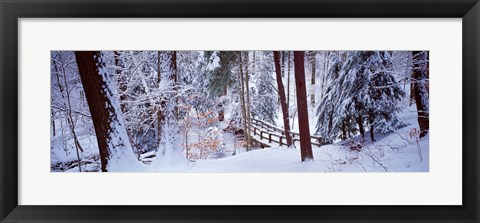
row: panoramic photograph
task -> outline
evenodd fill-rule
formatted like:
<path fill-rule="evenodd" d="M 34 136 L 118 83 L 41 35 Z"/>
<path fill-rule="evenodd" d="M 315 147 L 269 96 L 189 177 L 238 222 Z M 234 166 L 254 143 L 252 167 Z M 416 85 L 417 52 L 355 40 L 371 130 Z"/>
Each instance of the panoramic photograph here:
<path fill-rule="evenodd" d="M 152 51 L 51 51 L 50 172 L 92 172 L 235 173 L 347 172 L 429 172 L 429 51 Z"/>

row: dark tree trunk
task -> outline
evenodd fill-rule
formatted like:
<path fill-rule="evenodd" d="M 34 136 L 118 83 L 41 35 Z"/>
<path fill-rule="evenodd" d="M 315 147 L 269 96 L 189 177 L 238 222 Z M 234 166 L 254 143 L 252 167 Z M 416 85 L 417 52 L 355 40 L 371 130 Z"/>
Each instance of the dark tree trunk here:
<path fill-rule="evenodd" d="M 173 89 L 175 93 L 175 97 L 176 96 L 178 80 L 177 69 L 177 51 L 172 51 L 171 62 L 171 66 L 172 72 L 171 79 L 173 82 Z M 174 114 L 175 112 L 175 118 L 178 119 L 179 112 L 178 105 L 178 97 L 175 101 Z"/>
<path fill-rule="evenodd" d="M 333 129 L 333 111 L 331 111 L 329 112 L 328 121 L 328 136 L 330 137 L 331 135 L 331 133 Z M 329 141 L 333 141 L 335 139 L 331 138 L 329 138 Z"/>
<path fill-rule="evenodd" d="M 306 87 L 305 78 L 304 60 L 305 55 L 304 51 L 295 51 L 294 56 L 295 78 L 296 82 L 297 102 L 297 106 L 299 122 L 300 143 L 301 157 L 302 161 L 313 160 L 313 154 L 312 150 L 311 143 L 307 105 Z"/>
<path fill-rule="evenodd" d="M 422 138 L 428 133 L 429 129 L 429 115 L 428 100 L 427 79 L 427 66 L 428 57 L 425 52 L 419 51 L 412 51 L 412 57 L 414 61 L 412 70 L 413 74 L 414 92 L 414 96 L 417 109 L 418 117 L 418 121 L 420 129 L 420 138 Z"/>
<path fill-rule="evenodd" d="M 365 139 L 365 132 L 363 124 L 363 120 L 361 115 L 358 115 L 357 120 L 358 125 L 359 127 L 359 131 L 363 139 Z"/>
<path fill-rule="evenodd" d="M 219 119 L 218 117 L 219 121 L 224 121 L 225 112 L 223 107 L 219 112 L 218 115 Z M 224 85 L 223 90 L 223 96 L 226 96 L 227 94 L 227 85 Z"/>
<path fill-rule="evenodd" d="M 320 97 L 320 101 L 323 98 L 324 90 L 326 83 L 325 83 L 327 79 L 327 75 L 329 67 L 329 62 L 330 52 L 326 52 L 324 55 L 324 66 L 322 78 L 321 88 Z"/>
<path fill-rule="evenodd" d="M 414 95 L 415 95 L 414 84 L 413 72 L 412 71 L 412 76 L 410 78 L 410 96 L 409 105 L 412 105 L 413 104 L 415 100 Z"/>
<path fill-rule="evenodd" d="M 311 94 L 311 104 L 314 105 L 315 105 L 315 89 L 316 71 L 316 60 L 315 55 L 316 57 L 316 53 L 317 52 L 313 51 L 311 53 L 311 65 L 312 69 L 311 82 L 312 87 Z"/>
<path fill-rule="evenodd" d="M 251 148 L 251 141 L 252 141 L 250 137 L 251 135 L 251 112 L 250 108 L 251 104 L 250 101 L 249 74 L 249 52 L 246 52 L 246 56 L 245 77 L 245 84 L 246 92 L 245 90 L 246 98 L 246 110 L 247 130 L 247 135 L 249 136 L 247 139 L 248 148 Z"/>
<path fill-rule="evenodd" d="M 291 56 L 291 51 L 288 51 L 288 56 L 287 73 L 287 96 L 286 94 L 287 100 L 287 108 L 289 108 L 290 102 L 289 104 L 290 96 L 290 72 Z"/>
<path fill-rule="evenodd" d="M 343 121 L 342 124 L 342 137 L 341 135 L 342 140 L 346 140 L 347 138 L 347 133 L 345 121 Z"/>
<path fill-rule="evenodd" d="M 374 133 L 374 121 L 373 114 L 370 114 L 369 117 L 370 134 L 371 141 L 374 142 L 375 142 Z"/>
<path fill-rule="evenodd" d="M 120 119 L 122 118 L 122 114 L 117 114 L 115 107 L 118 107 L 117 101 L 111 101 L 109 97 L 113 97 L 107 84 L 106 75 L 99 73 L 100 67 L 104 66 L 99 51 L 75 51 L 75 54 L 82 83 L 94 125 L 99 151 L 101 163 L 101 168 L 103 172 L 107 172 L 107 165 L 111 155 L 116 151 L 123 149 L 127 146 L 126 143 L 129 143 L 128 139 L 122 139 L 119 133 L 120 131 L 126 134 L 126 130 L 118 128 L 125 128 L 120 123 Z M 113 137 L 119 137 L 118 140 L 113 140 L 112 142 Z"/>
<path fill-rule="evenodd" d="M 160 146 L 161 142 L 161 134 L 163 123 L 164 125 L 165 116 L 163 111 L 166 105 L 166 100 L 164 96 L 158 98 L 159 102 L 159 107 L 158 105 L 156 113 L 157 117 L 157 145 Z M 157 83 L 158 87 L 160 87 L 161 77 L 161 53 L 159 50 L 157 53 Z"/>
<path fill-rule="evenodd" d="M 54 113 L 53 109 L 51 109 L 51 113 L 52 117 L 51 115 L 52 128 L 53 132 L 52 131 L 54 137 L 55 135 L 56 137 L 56 131 L 55 120 Z"/>
<path fill-rule="evenodd" d="M 278 51 L 274 51 L 274 60 L 275 66 L 276 76 L 278 91 L 280 99 L 280 102 L 282 110 L 284 125 L 285 135 L 288 147 L 292 146 L 292 141 L 290 129 L 289 118 L 288 109 L 286 99 L 285 92 L 282 80 L 281 68 L 280 61 L 280 55 Z"/>

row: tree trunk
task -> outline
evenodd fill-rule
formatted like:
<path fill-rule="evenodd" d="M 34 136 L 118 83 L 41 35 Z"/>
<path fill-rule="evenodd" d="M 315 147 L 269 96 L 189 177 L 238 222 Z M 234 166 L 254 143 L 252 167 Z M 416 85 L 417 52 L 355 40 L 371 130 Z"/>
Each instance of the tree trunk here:
<path fill-rule="evenodd" d="M 342 121 L 342 134 L 341 138 L 342 140 L 346 140 L 347 138 L 347 134 L 345 121 Z"/>
<path fill-rule="evenodd" d="M 287 107 L 289 110 L 290 102 L 289 104 L 290 94 L 290 72 L 291 56 L 291 51 L 288 51 L 288 58 L 287 75 L 287 96 L 286 94 L 287 102 Z"/>
<path fill-rule="evenodd" d="M 361 115 L 358 115 L 357 120 L 357 121 L 359 128 L 360 135 L 362 136 L 362 139 L 365 139 L 365 132 L 363 124 L 363 120 Z"/>
<path fill-rule="evenodd" d="M 288 108 L 286 100 L 284 86 L 283 86 L 281 70 L 280 61 L 280 56 L 278 51 L 274 51 L 273 53 L 274 55 L 274 59 L 276 75 L 277 86 L 280 99 L 280 102 L 282 110 L 284 126 L 285 134 L 286 139 L 288 147 L 292 146 L 292 141 L 290 129 L 289 115 Z"/>
<path fill-rule="evenodd" d="M 409 104 L 410 106 L 414 103 L 415 99 L 414 94 L 415 96 L 415 90 L 414 85 L 415 87 L 414 83 L 413 70 L 412 72 L 412 76 L 410 78 L 410 97 Z"/>
<path fill-rule="evenodd" d="M 173 81 L 173 89 L 176 96 L 177 88 L 178 81 L 177 66 L 177 51 L 172 51 L 171 62 L 171 68 L 173 72 L 171 76 L 171 81 Z M 178 120 L 179 111 L 178 106 L 178 98 L 176 98 L 175 101 L 175 105 L 174 110 L 175 118 Z"/>
<path fill-rule="evenodd" d="M 120 156 L 124 156 L 129 152 L 133 158 L 134 156 L 129 140 L 121 137 L 128 137 L 123 122 L 123 117 L 119 110 L 119 105 L 111 91 L 111 87 L 106 83 L 109 83 L 107 74 L 99 72 L 105 70 L 100 52 L 96 51 L 75 51 L 75 54 L 82 83 L 92 118 L 96 134 L 101 163 L 101 171 L 106 173 L 109 160 L 115 155 Z"/>
<path fill-rule="evenodd" d="M 413 51 L 412 54 L 413 61 L 417 60 L 417 62 L 414 62 L 413 69 L 412 68 L 414 87 L 414 96 L 417 109 L 418 117 L 418 121 L 420 129 L 420 138 L 422 138 L 428 133 L 429 129 L 429 114 L 428 95 L 428 91 L 426 86 L 427 84 L 427 65 L 428 57 L 425 52 L 419 51 Z M 419 59 L 422 62 L 418 62 Z"/>
<path fill-rule="evenodd" d="M 300 143 L 301 157 L 302 161 L 313 160 L 313 154 L 311 144 L 308 113 L 307 104 L 306 88 L 305 77 L 304 60 L 305 55 L 304 51 L 295 51 L 294 54 L 295 76 L 296 83 L 297 99 L 297 106 L 299 122 Z"/>
<path fill-rule="evenodd" d="M 370 114 L 369 117 L 370 133 L 371 142 L 375 142 L 376 141 L 374 137 L 374 121 L 373 114 Z"/>
<path fill-rule="evenodd" d="M 251 117 L 250 107 L 250 103 L 249 84 L 249 75 L 248 70 L 249 66 L 249 54 L 247 51 L 246 58 L 246 65 L 247 65 L 245 69 L 246 70 L 245 74 L 246 97 L 246 109 L 247 127 L 247 134 L 248 136 L 247 141 L 248 147 L 250 150 L 251 146 L 251 137 L 250 139 L 251 133 L 251 122 L 250 115 Z"/>
<path fill-rule="evenodd" d="M 158 105 L 156 113 L 157 117 L 157 146 L 160 146 L 161 142 L 161 135 L 162 127 L 164 120 L 163 110 L 165 106 L 165 101 L 162 96 L 157 99 L 161 101 L 159 101 L 159 107 Z M 159 50 L 157 53 L 157 83 L 158 87 L 160 87 L 161 77 L 161 53 Z"/>
<path fill-rule="evenodd" d="M 311 78 L 311 103 L 313 107 L 315 104 L 315 89 L 316 71 L 316 52 L 312 50 L 311 55 L 312 53 L 311 58 L 312 75 Z"/>
<path fill-rule="evenodd" d="M 224 121 L 225 112 L 223 106 L 222 108 L 218 113 L 218 117 L 219 121 Z M 223 96 L 226 96 L 227 94 L 227 85 L 224 85 L 223 90 Z"/>
<path fill-rule="evenodd" d="M 119 69 L 124 69 L 123 64 L 120 60 L 120 54 L 118 51 L 114 51 L 114 62 L 116 67 L 115 72 L 119 77 L 118 78 L 119 83 L 120 97 L 119 95 L 121 109 L 124 114 L 127 113 L 127 109 L 125 103 L 124 103 L 127 98 L 126 96 L 127 86 L 127 81 L 122 78 L 122 71 Z"/>
<path fill-rule="evenodd" d="M 330 52 L 326 52 L 324 55 L 324 66 L 322 79 L 321 88 L 320 96 L 320 100 L 322 99 L 324 94 L 326 81 L 327 80 L 327 76 L 329 67 L 329 60 Z"/>
<path fill-rule="evenodd" d="M 334 138 L 330 136 L 332 135 L 331 134 L 333 130 L 333 111 L 331 111 L 329 112 L 328 121 L 328 135 L 329 139 L 328 140 L 332 142 L 333 142 Z"/>
<path fill-rule="evenodd" d="M 53 136 L 57 135 L 56 134 L 56 130 L 54 113 L 53 109 L 51 109 L 51 120 L 52 124 Z"/>
<path fill-rule="evenodd" d="M 256 72 L 256 51 L 252 51 L 253 56 L 252 54 L 253 59 L 252 64 L 252 76 L 255 76 Z"/>
<path fill-rule="evenodd" d="M 240 96 L 242 107 L 243 124 L 244 132 L 244 139 L 246 142 L 248 138 L 249 138 L 247 130 L 247 122 L 246 113 L 245 98 L 245 94 L 244 87 L 245 89 L 243 70 L 243 63 L 242 52 L 239 52 L 239 60 L 240 68 L 241 92 L 241 98 Z M 249 151 L 249 145 L 247 142 L 246 146 L 246 150 Z"/>

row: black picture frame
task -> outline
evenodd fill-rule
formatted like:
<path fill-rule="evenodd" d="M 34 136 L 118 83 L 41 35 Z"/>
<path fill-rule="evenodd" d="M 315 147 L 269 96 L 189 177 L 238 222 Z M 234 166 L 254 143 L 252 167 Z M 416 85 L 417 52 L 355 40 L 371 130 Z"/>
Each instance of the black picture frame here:
<path fill-rule="evenodd" d="M 479 139 L 479 106 L 478 101 L 479 97 L 480 11 L 479 0 L 310 0 L 165 0 L 120 0 L 116 1 L 100 0 L 0 0 L 1 27 L 0 74 L 0 169 L 0 218 L 2 222 L 171 222 L 360 222 L 479 222 Z M 228 17 L 289 18 L 299 17 L 396 18 L 462 18 L 463 61 L 462 65 L 463 161 L 463 205 L 459 206 L 290 206 L 30 206 L 18 205 L 18 162 L 17 158 L 18 136 L 18 18 L 75 18 L 77 17 L 98 18 L 112 17 L 117 18 L 150 17 L 203 17 L 224 18 Z"/>

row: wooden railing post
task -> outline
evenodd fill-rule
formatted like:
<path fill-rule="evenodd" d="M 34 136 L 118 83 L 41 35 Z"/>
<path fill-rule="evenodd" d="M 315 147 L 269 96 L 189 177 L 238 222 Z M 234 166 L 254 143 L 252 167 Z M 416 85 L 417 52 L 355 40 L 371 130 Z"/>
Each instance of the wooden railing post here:
<path fill-rule="evenodd" d="M 284 137 L 280 136 L 279 139 L 279 144 L 281 147 L 283 143 L 282 142 L 282 138 Z"/>
<path fill-rule="evenodd" d="M 273 135 L 269 134 L 269 143 L 273 142 L 272 141 L 272 137 L 271 136 Z"/>

